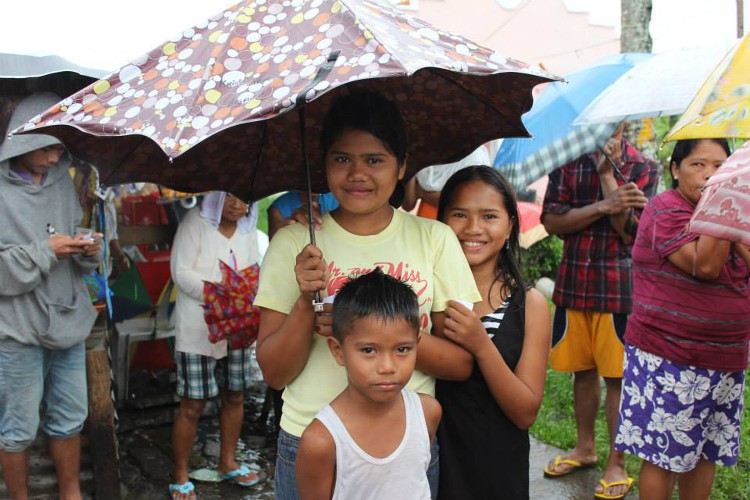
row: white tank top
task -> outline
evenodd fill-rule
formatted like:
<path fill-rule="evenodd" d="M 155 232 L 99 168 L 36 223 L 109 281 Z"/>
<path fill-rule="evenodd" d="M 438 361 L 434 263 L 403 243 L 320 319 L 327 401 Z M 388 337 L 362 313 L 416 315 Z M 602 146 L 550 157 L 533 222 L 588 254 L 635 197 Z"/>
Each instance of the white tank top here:
<path fill-rule="evenodd" d="M 333 500 L 369 499 L 388 500 L 409 499 L 430 500 L 430 491 L 426 473 L 430 462 L 430 447 L 429 436 L 420 399 L 417 393 L 404 389 L 402 393 L 406 413 L 404 438 L 393 453 L 383 458 L 373 457 L 360 448 L 352 438 L 339 417 L 329 404 L 315 416 L 328 430 L 334 439 L 336 451 L 336 478 L 334 487 Z"/>

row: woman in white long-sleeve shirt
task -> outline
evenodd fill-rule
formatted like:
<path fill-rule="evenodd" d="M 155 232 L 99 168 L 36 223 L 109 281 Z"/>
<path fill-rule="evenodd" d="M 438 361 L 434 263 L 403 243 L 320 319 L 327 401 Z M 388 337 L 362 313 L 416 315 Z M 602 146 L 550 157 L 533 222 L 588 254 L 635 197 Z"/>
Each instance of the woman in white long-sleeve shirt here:
<path fill-rule="evenodd" d="M 260 262 L 268 244 L 268 238 L 255 228 L 256 214 L 240 199 L 222 192 L 212 192 L 205 197 L 201 207 L 191 210 L 181 223 L 175 236 L 171 258 L 171 274 L 177 286 L 175 314 L 176 348 L 175 357 L 178 381 L 177 392 L 181 399 L 173 430 L 173 442 L 175 466 L 173 481 L 169 488 L 172 498 L 183 499 L 194 498 L 194 486 L 188 479 L 188 461 L 195 437 L 199 418 L 208 399 L 220 394 L 222 403 L 220 421 L 221 446 L 218 470 L 222 477 L 242 486 L 249 486 L 258 482 L 258 475 L 236 462 L 234 457 L 243 417 L 243 392 L 252 382 L 249 349 L 230 349 L 225 341 L 209 343 L 208 329 L 203 316 L 204 281 L 221 282 L 220 260 L 239 270 Z"/>

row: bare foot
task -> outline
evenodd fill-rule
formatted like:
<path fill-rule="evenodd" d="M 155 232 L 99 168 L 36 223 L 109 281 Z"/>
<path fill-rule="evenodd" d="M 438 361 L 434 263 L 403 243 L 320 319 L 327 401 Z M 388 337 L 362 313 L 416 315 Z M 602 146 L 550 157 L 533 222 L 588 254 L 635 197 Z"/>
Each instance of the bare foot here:
<path fill-rule="evenodd" d="M 597 457 L 595 453 L 584 453 L 574 449 L 566 454 L 551 459 L 544 472 L 552 476 L 561 476 L 572 472 L 577 469 L 592 466 L 597 463 Z M 566 461 L 575 462 L 570 463 Z"/>
<path fill-rule="evenodd" d="M 626 495 L 632 485 L 632 479 L 628 478 L 626 471 L 621 467 L 611 466 L 606 469 L 599 483 L 595 489 L 595 493 L 604 495 L 608 498 L 620 498 Z"/>
<path fill-rule="evenodd" d="M 174 488 L 170 487 L 171 496 L 173 500 L 196 500 L 196 494 L 193 488 L 186 487 L 180 488 Z M 175 483 L 175 486 L 183 486 L 187 484 L 187 481 L 183 483 Z"/>
<path fill-rule="evenodd" d="M 226 480 L 230 480 L 235 483 L 242 486 L 248 486 L 257 483 L 259 479 L 259 475 L 243 465 L 239 465 L 235 461 L 235 465 L 220 465 L 217 469 L 220 476 Z M 234 474 L 228 478 L 228 474 L 234 472 Z"/>

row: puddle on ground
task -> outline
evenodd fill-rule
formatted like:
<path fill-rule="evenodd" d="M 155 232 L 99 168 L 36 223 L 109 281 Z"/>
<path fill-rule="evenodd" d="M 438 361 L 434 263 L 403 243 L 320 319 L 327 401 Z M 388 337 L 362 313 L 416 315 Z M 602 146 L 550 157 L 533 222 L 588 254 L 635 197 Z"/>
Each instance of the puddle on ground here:
<path fill-rule="evenodd" d="M 176 382 L 174 372 L 170 370 L 137 370 L 132 372 L 130 384 L 131 398 L 126 405 L 118 410 L 119 424 L 118 433 L 121 476 L 127 499 L 142 499 L 165 498 L 173 470 L 171 435 L 172 422 L 178 406 L 173 396 Z M 261 480 L 256 486 L 244 487 L 226 482 L 195 482 L 197 497 L 207 500 L 232 498 L 237 499 L 273 499 L 273 475 L 276 453 L 276 434 L 274 429 L 272 404 L 264 416 L 262 411 L 267 390 L 256 364 L 256 376 L 254 385 L 246 392 L 244 421 L 236 452 L 237 461 L 246 464 L 260 475 Z M 220 450 L 219 431 L 218 400 L 212 400 L 200 421 L 190 460 L 191 470 L 216 467 Z"/>

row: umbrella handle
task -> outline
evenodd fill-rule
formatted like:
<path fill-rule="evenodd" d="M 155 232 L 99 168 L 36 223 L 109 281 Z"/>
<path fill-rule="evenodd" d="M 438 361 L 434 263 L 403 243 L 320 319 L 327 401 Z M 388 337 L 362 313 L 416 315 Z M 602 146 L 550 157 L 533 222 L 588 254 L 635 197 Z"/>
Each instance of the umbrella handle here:
<path fill-rule="evenodd" d="M 318 70 L 315 76 L 310 82 L 297 96 L 295 104 L 298 110 L 299 125 L 302 154 L 306 174 L 307 192 L 307 206 L 309 231 L 311 244 L 315 246 L 316 244 L 312 205 L 311 175 L 306 146 L 305 107 L 307 103 L 307 96 L 330 72 L 333 68 L 340 54 L 341 50 L 334 50 L 329 55 L 327 60 Z M 315 312 L 323 312 L 323 303 L 321 302 L 320 291 L 314 291 L 313 305 Z"/>
<path fill-rule="evenodd" d="M 621 181 L 627 184 L 628 180 L 624 178 L 624 177 L 619 169 L 619 167 L 612 159 L 604 150 L 600 145 L 598 148 L 602 154 L 611 165 L 613 168 L 613 172 L 616 177 Z"/>

